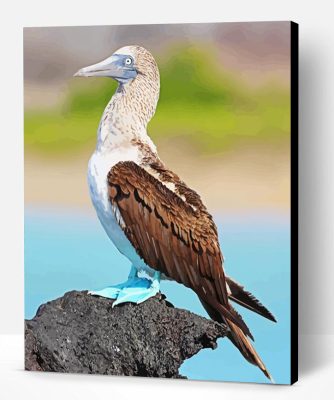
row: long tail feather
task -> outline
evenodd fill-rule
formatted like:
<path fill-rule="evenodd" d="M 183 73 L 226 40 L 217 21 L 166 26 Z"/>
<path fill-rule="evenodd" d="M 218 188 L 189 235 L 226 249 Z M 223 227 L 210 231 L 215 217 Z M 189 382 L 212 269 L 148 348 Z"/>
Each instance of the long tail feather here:
<path fill-rule="evenodd" d="M 240 327 L 238 326 L 222 313 L 219 309 L 215 309 L 204 300 L 200 298 L 201 302 L 211 318 L 216 321 L 221 323 L 225 323 L 229 327 L 230 331 L 228 337 L 232 342 L 238 349 L 246 360 L 252 364 L 260 368 L 261 370 L 268 379 L 274 382 L 269 372 L 259 356 L 252 345 L 249 339 Z M 230 309 L 236 312 L 231 305 Z"/>
<path fill-rule="evenodd" d="M 226 282 L 230 290 L 229 298 L 233 301 L 246 308 L 274 322 L 277 322 L 275 318 L 271 312 L 253 295 L 249 292 L 245 290 L 243 286 L 226 276 Z"/>
<path fill-rule="evenodd" d="M 273 382 L 273 380 L 269 372 L 261 359 L 252 345 L 250 341 L 238 326 L 236 326 L 232 321 L 226 320 L 227 323 L 230 329 L 229 337 L 245 358 L 248 361 L 254 365 L 260 368 L 266 377 Z"/>

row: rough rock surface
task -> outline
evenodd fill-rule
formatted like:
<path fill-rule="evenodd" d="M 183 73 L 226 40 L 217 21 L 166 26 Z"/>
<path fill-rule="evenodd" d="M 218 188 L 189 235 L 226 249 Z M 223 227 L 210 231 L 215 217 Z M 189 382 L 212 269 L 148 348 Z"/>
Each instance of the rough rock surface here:
<path fill-rule="evenodd" d="M 30 370 L 83 373 L 180 378 L 179 369 L 183 361 L 191 357 L 204 348 L 215 348 L 217 339 L 226 335 L 226 327 L 185 310 L 174 308 L 161 294 L 139 305 L 128 303 L 112 308 L 112 300 L 89 295 L 85 292 L 72 291 L 57 299 L 41 305 L 34 318 L 25 322 L 25 369 Z"/>

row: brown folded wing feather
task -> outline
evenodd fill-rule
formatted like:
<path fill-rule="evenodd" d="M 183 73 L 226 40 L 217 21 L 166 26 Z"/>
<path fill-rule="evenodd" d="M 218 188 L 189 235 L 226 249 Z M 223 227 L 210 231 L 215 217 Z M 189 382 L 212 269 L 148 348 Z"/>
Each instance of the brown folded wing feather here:
<path fill-rule="evenodd" d="M 224 321 L 225 317 L 234 323 L 247 335 L 252 337 L 248 328 L 240 316 L 229 304 L 224 272 L 222 265 L 222 256 L 219 246 L 216 227 L 211 216 L 201 201 L 195 209 L 143 168 L 131 161 L 117 163 L 109 172 L 108 179 L 110 201 L 117 206 L 125 224 L 124 232 L 138 253 L 150 267 L 163 273 L 168 277 L 194 290 L 202 300 L 216 310 Z"/>

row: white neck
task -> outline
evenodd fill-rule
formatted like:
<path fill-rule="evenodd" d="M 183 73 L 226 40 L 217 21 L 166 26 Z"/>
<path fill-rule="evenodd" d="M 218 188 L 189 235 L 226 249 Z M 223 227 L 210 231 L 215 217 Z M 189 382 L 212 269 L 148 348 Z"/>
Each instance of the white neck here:
<path fill-rule="evenodd" d="M 139 78 L 130 83 L 124 85 L 120 84 L 118 88 L 105 109 L 101 119 L 98 131 L 97 145 L 96 150 L 102 152 L 107 152 L 121 150 L 131 146 L 137 141 L 147 144 L 156 152 L 156 148 L 147 133 L 147 125 L 155 112 L 159 96 L 159 83 L 156 85 L 148 85 L 146 80 Z"/>

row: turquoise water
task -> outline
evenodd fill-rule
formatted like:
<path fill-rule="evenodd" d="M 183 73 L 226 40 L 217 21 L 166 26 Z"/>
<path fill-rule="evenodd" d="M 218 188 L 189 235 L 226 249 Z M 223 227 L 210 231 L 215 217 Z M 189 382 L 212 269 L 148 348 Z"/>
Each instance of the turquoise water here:
<path fill-rule="evenodd" d="M 215 216 L 226 261 L 225 266 L 227 274 L 244 285 L 260 299 L 275 315 L 278 323 L 273 323 L 239 307 L 255 338 L 255 347 L 277 383 L 290 383 L 290 226 L 288 216 L 262 213 L 250 215 L 246 214 Z M 73 290 L 93 289 L 120 282 L 126 279 L 130 266 L 129 262 L 120 254 L 110 242 L 96 218 L 70 209 L 41 209 L 27 208 L 25 218 L 25 318 L 32 318 L 40 304 L 63 295 L 66 291 Z M 193 379 L 257 382 L 268 382 L 259 370 L 246 362 L 230 342 L 225 339 L 220 339 L 216 350 L 205 349 L 182 365 L 181 373 Z M 195 294 L 183 286 L 173 282 L 162 282 L 161 288 L 173 305 L 207 316 Z"/>

